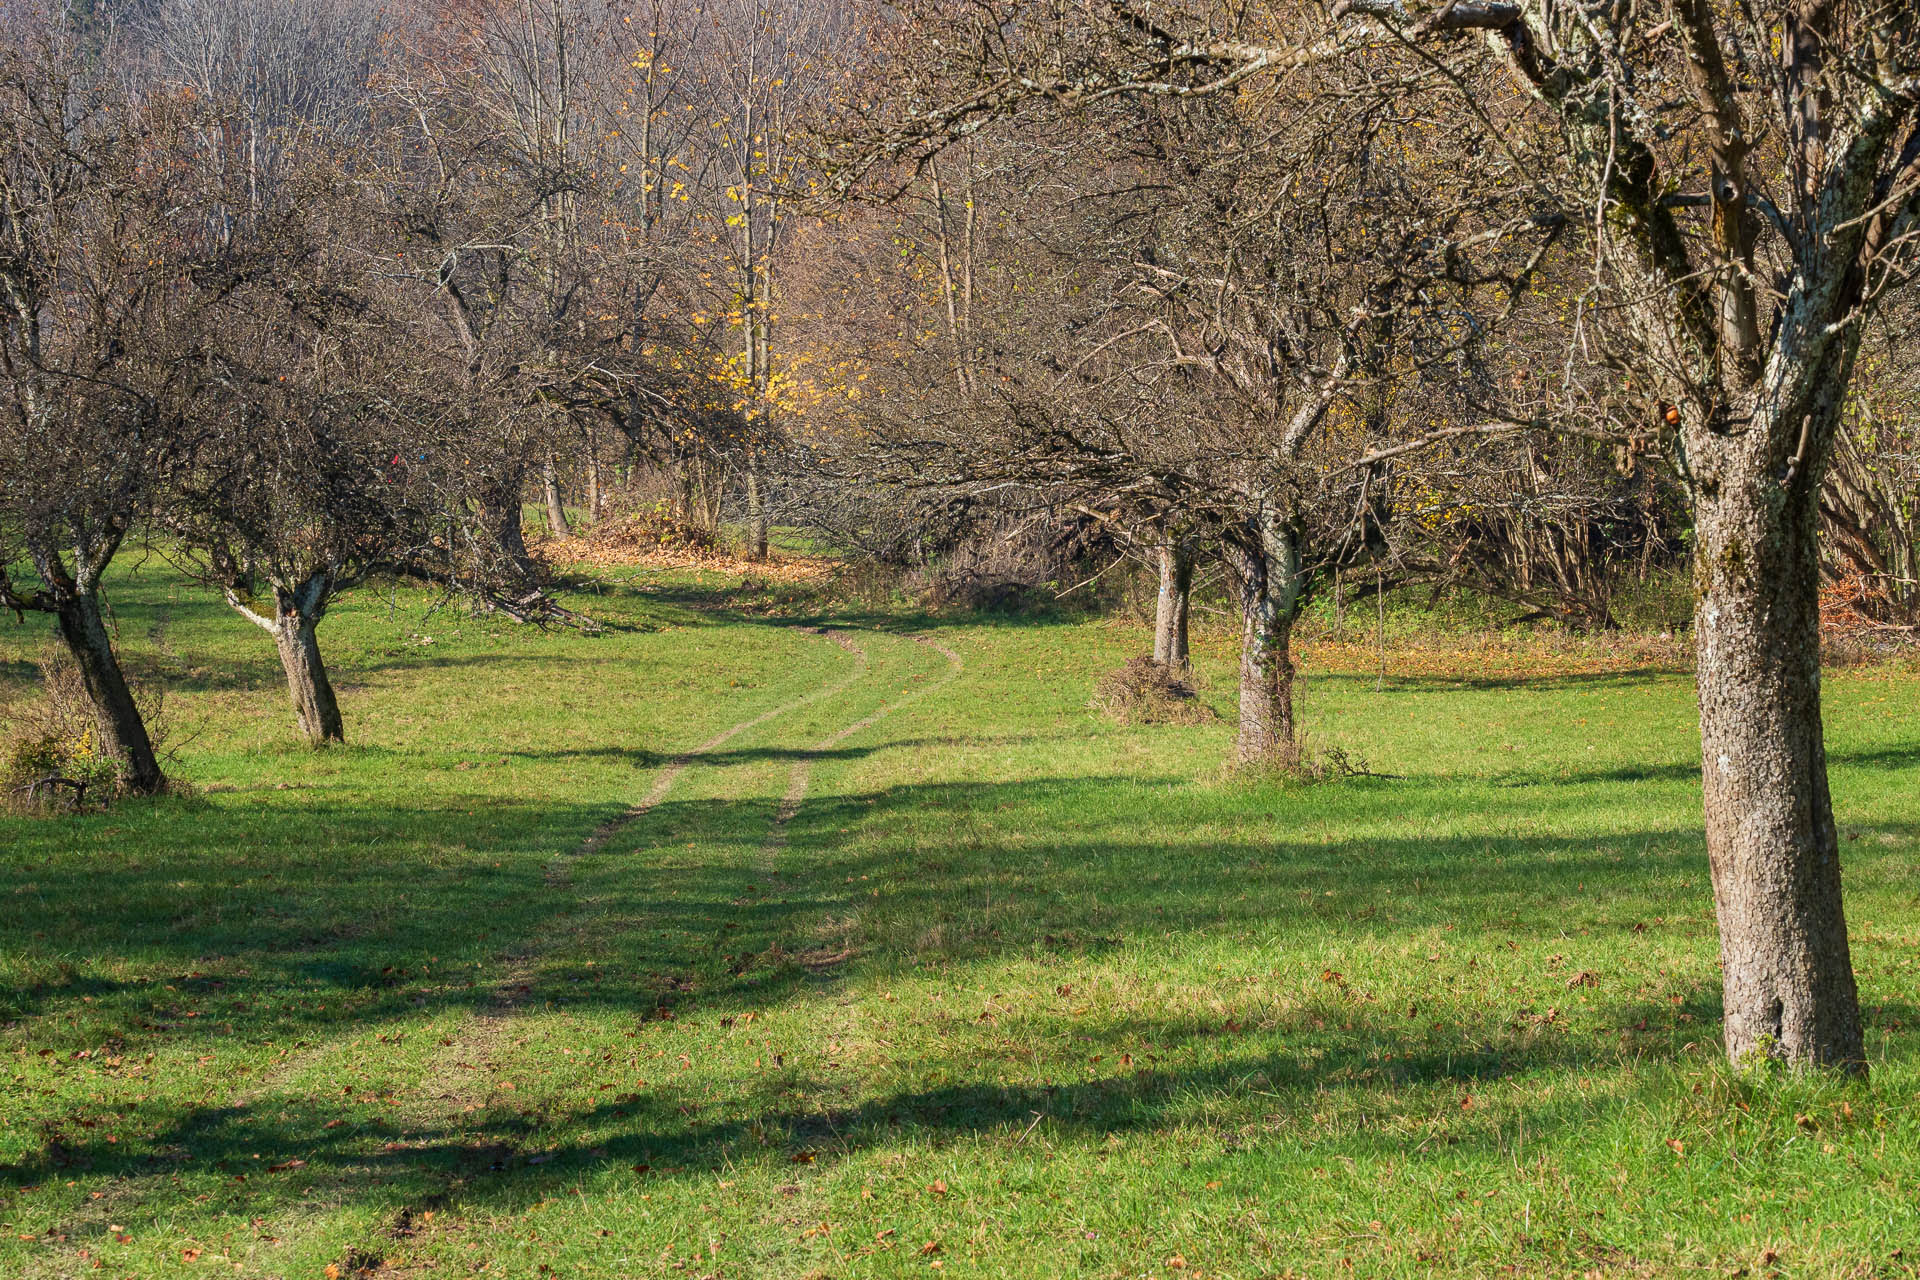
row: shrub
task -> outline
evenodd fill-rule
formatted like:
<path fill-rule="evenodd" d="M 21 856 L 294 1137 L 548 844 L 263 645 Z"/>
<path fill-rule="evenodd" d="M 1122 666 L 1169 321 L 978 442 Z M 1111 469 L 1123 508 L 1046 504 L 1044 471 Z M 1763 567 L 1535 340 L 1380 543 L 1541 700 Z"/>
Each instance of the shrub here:
<path fill-rule="evenodd" d="M 0 721 L 0 802 L 16 811 L 44 811 L 55 808 L 78 809 L 90 803 L 109 803 L 120 787 L 117 761 L 100 750 L 93 706 L 77 663 L 64 650 L 48 647 L 38 660 L 43 679 L 40 694 L 9 705 Z M 137 690 L 135 696 L 159 752 L 166 734 L 162 695 L 157 691 Z"/>

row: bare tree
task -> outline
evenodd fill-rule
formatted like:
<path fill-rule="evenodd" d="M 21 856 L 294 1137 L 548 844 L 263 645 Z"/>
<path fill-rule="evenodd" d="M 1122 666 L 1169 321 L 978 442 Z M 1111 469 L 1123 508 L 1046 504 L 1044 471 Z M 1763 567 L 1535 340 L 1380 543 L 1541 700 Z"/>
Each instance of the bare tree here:
<path fill-rule="evenodd" d="M 127 73 L 143 82 L 184 87 L 221 109 L 206 125 L 208 151 L 237 172 L 249 208 L 261 208 L 291 153 L 321 137 L 362 135 L 368 126 L 367 85 L 380 61 L 383 42 L 405 34 L 410 19 L 377 0 L 157 0 L 132 12 L 124 54 Z"/>
<path fill-rule="evenodd" d="M 0 520 L 31 565 L 36 584 L 15 583 L 0 566 L 0 606 L 50 613 L 93 701 L 101 750 L 117 760 L 123 785 L 132 792 L 158 793 L 166 783 L 148 731 L 113 648 L 102 579 L 161 482 L 191 449 L 180 412 L 199 376 L 195 322 L 211 290 L 205 229 L 183 206 L 175 183 L 191 123 L 172 101 L 136 102 L 63 42 L 68 34 L 54 24 L 0 54 L 0 302 Z"/>
<path fill-rule="evenodd" d="M 967 87 L 877 121 L 849 175 L 925 155 L 988 121 L 1048 100 L 1089 105 L 1129 97 L 1182 100 L 1231 94 L 1330 65 L 1366 65 L 1387 97 L 1447 92 L 1461 169 L 1483 187 L 1556 220 L 1591 213 L 1592 286 L 1574 314 L 1575 360 L 1618 371 L 1610 386 L 1570 375 L 1563 396 L 1530 407 L 1557 426 L 1661 433 L 1683 469 L 1698 529 L 1699 675 L 1707 837 L 1721 931 L 1728 1053 L 1863 1069 L 1862 1030 L 1847 946 L 1818 700 L 1818 498 L 1866 321 L 1877 301 L 1904 281 L 1920 209 L 1920 64 L 1912 6 L 1880 0 L 1798 0 L 1725 9 L 1696 0 L 1598 8 L 1534 0 L 1404 5 L 1395 0 L 1355 0 L 1324 16 L 1308 6 L 1224 6 L 1167 12 L 1122 1 L 1049 10 L 1017 4 L 955 16 L 919 10 L 921 23 L 962 29 L 965 39 L 939 46 L 966 70 Z M 1513 412 L 1483 429 L 1489 434 L 1526 424 Z M 1525 90 L 1519 103 L 1489 90 L 1503 81 Z"/>
<path fill-rule="evenodd" d="M 1195 564 L 1193 547 L 1183 539 L 1170 539 L 1155 548 L 1155 564 L 1158 574 L 1153 659 L 1170 670 L 1184 671 L 1190 667 L 1189 626 Z"/>
<path fill-rule="evenodd" d="M 1920 625 L 1920 416 L 1915 413 L 1916 394 L 1920 392 L 1920 365 L 1911 343 L 1916 301 L 1910 294 L 1875 319 L 1863 350 L 1850 409 L 1835 440 L 1821 495 L 1827 575 L 1842 599 L 1866 621 L 1893 634 L 1912 635 Z"/>
<path fill-rule="evenodd" d="M 366 308 L 356 294 L 358 264 L 328 251 L 342 223 L 326 216 L 340 195 L 338 178 L 324 171 L 288 193 L 284 216 L 254 234 L 271 234 L 275 257 L 270 283 L 235 290 L 209 318 L 204 340 L 207 375 L 187 413 L 201 442 L 190 466 L 181 468 L 162 495 L 157 519 L 178 539 L 168 550 L 189 575 L 220 591 L 231 608 L 274 638 L 300 731 L 313 746 L 345 740 L 345 726 L 318 642 L 317 628 L 336 599 L 375 572 L 427 574 L 434 530 L 431 503 L 420 501 L 418 419 L 391 394 L 383 352 L 390 334 L 365 322 Z"/>
<path fill-rule="evenodd" d="M 1330 84 L 1313 105 L 1109 98 L 1066 117 L 1082 132 L 1068 148 L 1041 114 L 1021 115 L 1009 101 L 981 111 L 1031 150 L 1028 187 L 990 210 L 993 255 L 1018 266 L 1019 284 L 979 314 L 997 280 L 972 278 L 966 365 L 956 359 L 944 465 L 924 456 L 931 432 L 913 432 L 911 483 L 944 483 L 980 491 L 1009 485 L 1093 512 L 1141 547 L 1202 546 L 1225 561 L 1239 590 L 1243 628 L 1237 756 L 1246 765 L 1296 762 L 1291 629 L 1325 571 L 1372 555 L 1383 543 L 1386 458 L 1364 457 L 1397 429 L 1392 382 L 1403 374 L 1377 351 L 1408 271 L 1432 270 L 1440 255 L 1412 180 L 1375 149 L 1377 122 L 1340 111 Z M 886 199 L 946 185 L 933 166 L 967 163 L 955 136 L 980 144 L 965 120 L 912 115 L 877 132 L 866 123 L 843 154 L 852 172 L 877 153 L 908 155 L 910 171 L 870 170 L 868 187 Z M 1165 619 L 1156 650 L 1178 660 L 1183 573 L 1177 553 L 1168 564 Z M 955 94 L 952 78 L 983 73 L 977 62 L 952 71 L 936 60 L 927 82 L 901 77 L 916 102 Z M 950 237 L 941 237 L 931 306 L 953 307 Z M 1033 37 L 1048 49 L 1078 48 L 1074 23 L 1045 21 Z M 1347 229 L 1364 218 L 1376 227 L 1370 243 L 1356 244 Z M 1431 329 L 1430 320 L 1407 318 L 1402 333 Z M 1369 397 L 1388 407 L 1369 415 L 1360 402 Z M 950 320 L 943 353 L 962 329 Z"/>
<path fill-rule="evenodd" d="M 1826 775 L 1819 691 L 1819 502 L 1867 323 L 1878 301 L 1908 280 L 1920 210 L 1920 39 L 1911 5 L 1843 0 L 1752 4 L 1729 10 L 1695 0 L 1672 0 L 1663 7 L 1596 13 L 1532 4 L 1485 6 L 1486 50 L 1537 99 L 1552 128 L 1476 124 L 1469 136 L 1533 154 L 1565 206 L 1591 209 L 1592 284 L 1577 318 L 1603 344 L 1600 364 L 1631 380 L 1641 424 L 1662 431 L 1691 495 L 1696 533 L 1697 646 L 1707 841 L 1721 936 L 1727 1052 L 1737 1061 L 1756 1055 L 1864 1071 L 1863 1032 L 1843 919 L 1838 847 Z M 1606 401 L 1567 395 L 1563 411 L 1630 420 L 1629 394 Z"/>
<path fill-rule="evenodd" d="M 821 98 L 832 50 L 850 27 L 842 11 L 802 0 L 702 0 L 707 33 L 698 47 L 711 90 L 710 197 L 706 204 L 727 293 L 714 300 L 737 332 L 737 353 L 728 364 L 744 428 L 743 461 L 748 557 L 763 560 L 768 549 L 767 456 L 778 447 L 780 407 L 788 395 L 787 368 L 776 334 L 781 320 L 781 277 L 796 203 L 809 193 L 803 117 Z"/>

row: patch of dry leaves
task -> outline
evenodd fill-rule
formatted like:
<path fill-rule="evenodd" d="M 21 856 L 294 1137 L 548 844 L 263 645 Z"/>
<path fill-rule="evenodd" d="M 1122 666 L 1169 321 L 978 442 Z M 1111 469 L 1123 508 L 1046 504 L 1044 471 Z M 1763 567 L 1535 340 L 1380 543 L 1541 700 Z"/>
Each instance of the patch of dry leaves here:
<path fill-rule="evenodd" d="M 552 566 L 584 566 L 601 569 L 700 570 L 750 578 L 763 583 L 802 584 L 825 581 L 841 564 L 832 558 L 799 556 L 776 552 L 764 561 L 750 561 L 675 528 L 664 528 L 658 517 L 648 513 L 635 517 L 608 517 L 572 537 L 542 540 L 531 551 Z"/>

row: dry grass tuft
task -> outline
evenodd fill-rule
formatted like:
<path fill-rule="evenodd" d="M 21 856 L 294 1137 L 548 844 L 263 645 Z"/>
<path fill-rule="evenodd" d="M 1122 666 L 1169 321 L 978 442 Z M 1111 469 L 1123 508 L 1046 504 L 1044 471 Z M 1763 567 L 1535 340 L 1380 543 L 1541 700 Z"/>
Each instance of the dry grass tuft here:
<path fill-rule="evenodd" d="M 1191 672 L 1168 667 L 1147 656 L 1139 656 L 1099 679 L 1089 705 L 1120 724 L 1196 724 L 1209 722 L 1217 718 L 1211 707 L 1201 700 Z"/>

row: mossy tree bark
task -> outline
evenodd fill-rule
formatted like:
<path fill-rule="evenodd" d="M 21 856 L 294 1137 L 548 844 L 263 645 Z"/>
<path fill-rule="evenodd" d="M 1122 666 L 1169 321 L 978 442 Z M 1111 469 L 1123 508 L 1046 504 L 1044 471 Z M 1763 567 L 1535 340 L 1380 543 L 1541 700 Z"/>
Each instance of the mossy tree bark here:
<path fill-rule="evenodd" d="M 1843 910 L 1839 847 L 1828 784 L 1821 706 L 1818 510 L 1820 457 L 1838 419 L 1841 377 L 1812 384 L 1807 395 L 1790 397 L 1802 431 L 1764 433 L 1792 439 L 1797 452 L 1766 463 L 1740 456 L 1756 444 L 1742 435 L 1697 432 L 1695 472 L 1697 610 L 1695 620 L 1706 837 L 1720 937 L 1726 1049 L 1735 1062 L 1773 1056 L 1804 1064 L 1864 1071 L 1864 1035 Z M 1762 419 L 1776 410 L 1762 403 L 1749 411 Z M 1850 351 L 1829 357 L 1850 366 Z"/>

